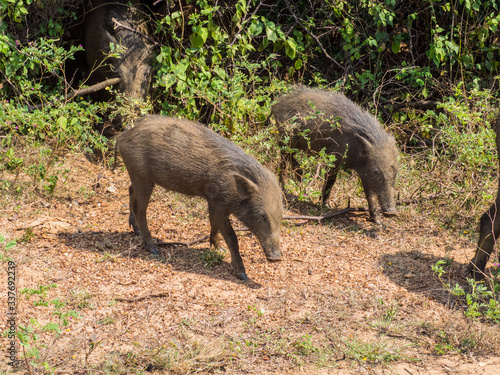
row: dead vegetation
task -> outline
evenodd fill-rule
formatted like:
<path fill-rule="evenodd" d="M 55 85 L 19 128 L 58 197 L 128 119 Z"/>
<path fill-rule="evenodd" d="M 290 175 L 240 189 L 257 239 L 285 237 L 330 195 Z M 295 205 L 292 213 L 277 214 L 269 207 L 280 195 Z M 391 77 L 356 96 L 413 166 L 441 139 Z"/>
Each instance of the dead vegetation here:
<path fill-rule="evenodd" d="M 242 254 L 250 280 L 242 283 L 232 272 L 229 253 L 225 253 L 222 262 L 209 267 L 200 259 L 208 248 L 208 241 L 186 246 L 163 246 L 161 257 L 150 256 L 128 227 L 128 176 L 124 170 L 111 171 L 89 162 L 81 155 L 67 155 L 66 164 L 70 171 L 66 184 L 58 189 L 52 198 L 20 193 L 16 196 L 4 192 L 0 221 L 3 235 L 21 240 L 9 254 L 17 264 L 18 299 L 17 314 L 18 324 L 26 325 L 32 317 L 42 325 L 57 320 L 52 305 L 35 307 L 36 295 L 27 300 L 20 290 L 56 283 L 46 293 L 46 302 L 56 298 L 67 303 L 62 311 L 73 310 L 79 313 L 59 334 L 39 330 L 40 340 L 32 345 L 40 350 L 39 358 L 31 358 L 39 367 L 22 362 L 24 373 L 43 373 L 42 361 L 56 372 L 81 374 L 172 373 L 266 374 L 303 372 L 313 374 L 439 374 L 451 372 L 458 374 L 497 374 L 500 369 L 500 333 L 498 325 L 465 318 L 463 303 L 447 293 L 430 268 L 439 259 L 450 258 L 449 283 L 466 285 L 464 270 L 475 249 L 475 234 L 445 227 L 434 217 L 438 211 L 447 209 L 439 198 L 400 206 L 398 218 L 383 220 L 381 227 L 374 226 L 365 212 L 347 212 L 328 221 L 302 223 L 298 226 L 284 220 L 281 234 L 284 259 L 281 263 L 267 263 L 256 239 L 247 232 L 238 232 Z M 148 213 L 151 230 L 161 241 L 187 243 L 208 234 L 209 224 L 204 201 L 155 189 Z M 358 179 L 342 174 L 331 197 L 332 208 L 343 208 L 350 197 L 353 207 L 364 203 L 363 192 L 357 187 Z M 291 202 L 287 215 L 324 213 L 312 204 Z M 404 170 L 401 199 L 415 198 L 406 187 Z M 1 298 L 0 309 L 5 312 L 7 299 Z M 0 282 L 6 286 L 6 273 L 2 272 Z M 11 372 L 3 363 L 0 370 Z"/>

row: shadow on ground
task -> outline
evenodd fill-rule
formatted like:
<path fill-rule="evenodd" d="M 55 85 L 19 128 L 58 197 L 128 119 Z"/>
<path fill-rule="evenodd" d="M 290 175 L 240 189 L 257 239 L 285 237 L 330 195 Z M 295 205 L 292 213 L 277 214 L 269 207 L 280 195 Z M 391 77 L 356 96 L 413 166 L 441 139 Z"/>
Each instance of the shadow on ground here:
<path fill-rule="evenodd" d="M 449 305 L 457 300 L 444 287 L 443 282 L 454 286 L 458 284 L 466 289 L 468 285 L 466 278 L 466 270 L 467 264 L 460 263 L 451 259 L 446 261 L 448 263 L 442 266 L 445 271 L 440 280 L 431 267 L 444 258 L 416 251 L 409 252 L 399 252 L 395 254 L 385 254 L 381 257 L 380 264 L 384 273 L 391 281 L 413 293 L 419 293 L 445 305 Z"/>
<path fill-rule="evenodd" d="M 162 245 L 157 247 L 161 255 L 155 256 L 150 254 L 142 245 L 142 240 L 131 232 L 120 232 L 88 231 L 89 232 L 71 233 L 59 233 L 59 238 L 64 244 L 73 248 L 79 251 L 88 251 L 102 254 L 103 260 L 107 257 L 114 257 L 119 256 L 144 259 L 152 259 L 161 263 L 170 265 L 173 270 L 207 276 L 216 279 L 228 281 L 243 285 L 254 290 L 263 286 L 250 278 L 245 283 L 237 278 L 230 263 L 224 261 L 220 264 L 210 268 L 204 265 L 201 259 L 204 252 L 210 249 L 208 246 L 199 248 L 188 247 L 180 245 L 172 246 Z"/>

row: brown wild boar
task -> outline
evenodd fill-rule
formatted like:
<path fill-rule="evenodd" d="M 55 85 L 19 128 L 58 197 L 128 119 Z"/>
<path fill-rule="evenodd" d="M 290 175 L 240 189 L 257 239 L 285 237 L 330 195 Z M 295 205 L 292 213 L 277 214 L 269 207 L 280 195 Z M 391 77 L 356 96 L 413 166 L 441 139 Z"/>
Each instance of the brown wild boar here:
<path fill-rule="evenodd" d="M 141 234 L 146 247 L 153 253 L 157 251 L 146 222 L 146 211 L 153 188 L 157 184 L 167 189 L 188 195 L 204 197 L 208 203 L 209 218 L 211 227 L 210 244 L 218 248 L 221 233 L 230 251 L 232 264 L 238 277 L 244 281 L 248 278 L 239 252 L 238 241 L 229 219 L 230 213 L 242 221 L 258 239 L 268 260 L 279 261 L 282 257 L 279 244 L 280 226 L 283 213 L 282 193 L 275 175 L 233 143 L 198 123 L 175 118 L 149 115 L 138 120 L 133 128 L 120 134 L 116 138 L 117 147 L 122 157 L 131 179 L 130 194 L 130 211 L 129 222 L 135 233 Z"/>
<path fill-rule="evenodd" d="M 145 99 L 149 89 L 152 71 L 153 45 L 147 38 L 147 30 L 139 1 L 109 0 L 86 0 L 84 4 L 83 31 L 82 39 L 86 54 L 87 69 L 91 72 L 89 83 L 94 84 L 110 78 L 121 78 L 119 89 L 129 96 L 138 99 Z M 124 49 L 119 57 L 104 58 L 111 52 L 111 43 Z M 109 95 L 105 92 L 100 92 L 101 99 L 107 100 Z"/>
<path fill-rule="evenodd" d="M 280 138 L 290 136 L 290 147 L 314 154 L 324 149 L 326 153 L 336 157 L 335 165 L 327 171 L 326 181 L 322 190 L 322 202 L 326 204 L 341 165 L 356 171 L 361 179 L 368 202 L 371 217 L 376 223 L 380 223 L 380 208 L 385 216 L 396 216 L 396 178 L 399 166 L 399 153 L 394 138 L 383 130 L 376 118 L 339 93 L 316 89 L 311 89 L 299 86 L 290 93 L 282 97 L 272 107 L 272 114 L 277 122 Z M 293 155 L 282 152 L 282 171 L 287 159 L 291 161 L 295 169 L 298 164 Z"/>
<path fill-rule="evenodd" d="M 497 210 L 500 205 L 500 179 L 496 200 L 489 209 L 482 216 L 480 220 L 480 225 L 479 238 L 475 256 L 471 260 L 467 270 L 467 274 L 472 274 L 474 280 L 479 281 L 483 279 L 486 265 L 495 245 L 496 241 L 500 235 L 500 216 Z M 500 114 L 498 114 L 493 125 L 494 130 L 496 134 L 496 141 L 497 153 L 500 159 Z"/>

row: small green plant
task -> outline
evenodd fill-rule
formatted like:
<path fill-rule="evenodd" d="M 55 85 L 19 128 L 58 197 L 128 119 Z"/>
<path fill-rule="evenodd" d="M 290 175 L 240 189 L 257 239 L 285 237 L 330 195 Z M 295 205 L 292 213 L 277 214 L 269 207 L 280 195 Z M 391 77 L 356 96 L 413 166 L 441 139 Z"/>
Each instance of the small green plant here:
<path fill-rule="evenodd" d="M 211 268 L 215 267 L 219 265 L 223 262 L 224 257 L 223 253 L 216 249 L 208 249 L 203 252 L 200 257 L 200 260 L 206 267 Z"/>
<path fill-rule="evenodd" d="M 466 292 L 463 287 L 458 284 L 452 287 L 450 284 L 443 281 L 442 277 L 446 272 L 444 268 L 447 262 L 444 260 L 439 260 L 431 267 L 442 283 L 445 289 L 452 295 L 465 302 L 467 307 L 464 313 L 467 318 L 472 319 L 486 319 L 496 323 L 500 322 L 500 305 L 499 301 L 500 297 L 500 265 L 499 261 L 493 262 L 494 269 L 491 277 L 487 277 L 485 281 L 477 282 L 470 278 L 466 278 L 469 285 L 469 291 Z"/>
<path fill-rule="evenodd" d="M 319 351 L 316 347 L 312 341 L 312 336 L 310 335 L 305 335 L 297 339 L 293 344 L 293 345 L 296 350 L 297 354 L 303 355 L 305 356 L 310 355 Z"/>
<path fill-rule="evenodd" d="M 0 245 L 3 247 L 3 251 L 0 251 L 0 261 L 2 261 L 2 262 L 11 260 L 12 259 L 8 257 L 8 253 L 15 247 L 17 241 L 13 240 L 7 241 L 7 240 L 1 233 L 0 235 Z"/>
<path fill-rule="evenodd" d="M 434 346 L 434 350 L 437 355 L 445 355 L 451 352 L 454 352 L 459 351 L 454 345 L 452 340 L 450 339 L 448 334 L 444 331 L 440 331 L 437 336 L 437 341 L 438 341 Z"/>
<path fill-rule="evenodd" d="M 54 342 L 60 338 L 63 330 L 69 331 L 72 323 L 80 317 L 78 312 L 66 309 L 66 304 L 57 298 L 50 300 L 47 299 L 48 291 L 57 288 L 57 284 L 50 284 L 46 285 L 40 285 L 36 288 L 24 288 L 20 293 L 26 296 L 28 300 L 35 295 L 39 298 L 32 303 L 36 306 L 44 306 L 52 308 L 52 315 L 56 318 L 54 321 L 42 324 L 34 317 L 29 318 L 28 323 L 18 325 L 17 336 L 22 348 L 22 357 L 27 365 L 30 373 L 41 371 L 48 373 L 53 373 L 56 369 L 54 365 L 45 360 L 46 356 L 42 352 L 49 348 L 46 344 L 45 340 L 41 340 L 41 334 L 51 334 L 51 341 Z"/>
<path fill-rule="evenodd" d="M 26 242 L 26 243 L 31 241 L 34 239 L 35 235 L 33 232 L 33 228 L 27 228 L 26 227 L 25 232 L 17 241 L 21 243 Z"/>

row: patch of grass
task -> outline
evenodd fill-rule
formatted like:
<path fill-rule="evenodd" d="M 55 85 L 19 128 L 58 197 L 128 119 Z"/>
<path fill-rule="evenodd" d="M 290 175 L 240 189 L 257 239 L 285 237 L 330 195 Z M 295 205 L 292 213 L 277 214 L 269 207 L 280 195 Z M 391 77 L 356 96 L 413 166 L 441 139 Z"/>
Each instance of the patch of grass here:
<path fill-rule="evenodd" d="M 302 336 L 298 339 L 292 344 L 295 349 L 297 354 L 306 356 L 315 353 L 317 353 L 319 350 L 314 344 L 312 341 L 312 336 L 307 334 Z"/>
<path fill-rule="evenodd" d="M 106 325 L 113 324 L 115 322 L 115 318 L 112 316 L 108 316 L 104 318 L 97 321 L 97 324 L 102 325 Z"/>
<path fill-rule="evenodd" d="M 73 290 L 72 289 L 70 298 L 68 300 L 68 305 L 73 306 L 73 307 L 83 309 L 88 307 L 93 308 L 94 308 L 93 304 L 91 303 L 92 295 L 88 290 Z"/>
<path fill-rule="evenodd" d="M 145 371 L 167 371 L 176 374 L 213 373 L 211 372 L 223 371 L 228 364 L 234 360 L 234 357 L 223 340 L 219 339 L 212 341 L 200 341 L 193 339 L 184 342 L 176 341 L 171 341 L 165 344 L 135 352 L 131 351 L 119 353 L 112 353 L 102 367 L 102 371 L 107 374 L 126 374 L 135 373 L 139 374 Z"/>
<path fill-rule="evenodd" d="M 450 336 L 448 332 L 443 331 L 439 331 L 437 337 L 437 342 L 434 346 L 434 350 L 435 354 L 439 355 L 443 355 L 447 354 L 451 352 L 457 352 L 460 350 L 454 344 L 453 340 Z"/>
<path fill-rule="evenodd" d="M 116 262 L 116 258 L 120 256 L 122 254 L 113 254 L 107 251 L 104 251 L 103 255 L 95 261 L 97 262 L 95 263 L 110 262 Z"/>
<path fill-rule="evenodd" d="M 209 268 L 213 268 L 222 264 L 224 258 L 224 254 L 219 250 L 215 249 L 208 249 L 203 252 L 200 257 L 200 261 L 204 264 L 203 265 Z"/>
<path fill-rule="evenodd" d="M 360 363 L 377 363 L 384 364 L 404 359 L 400 353 L 400 349 L 393 348 L 388 343 L 380 342 L 366 342 L 356 339 L 352 339 L 344 341 L 346 358 L 351 359 Z"/>

